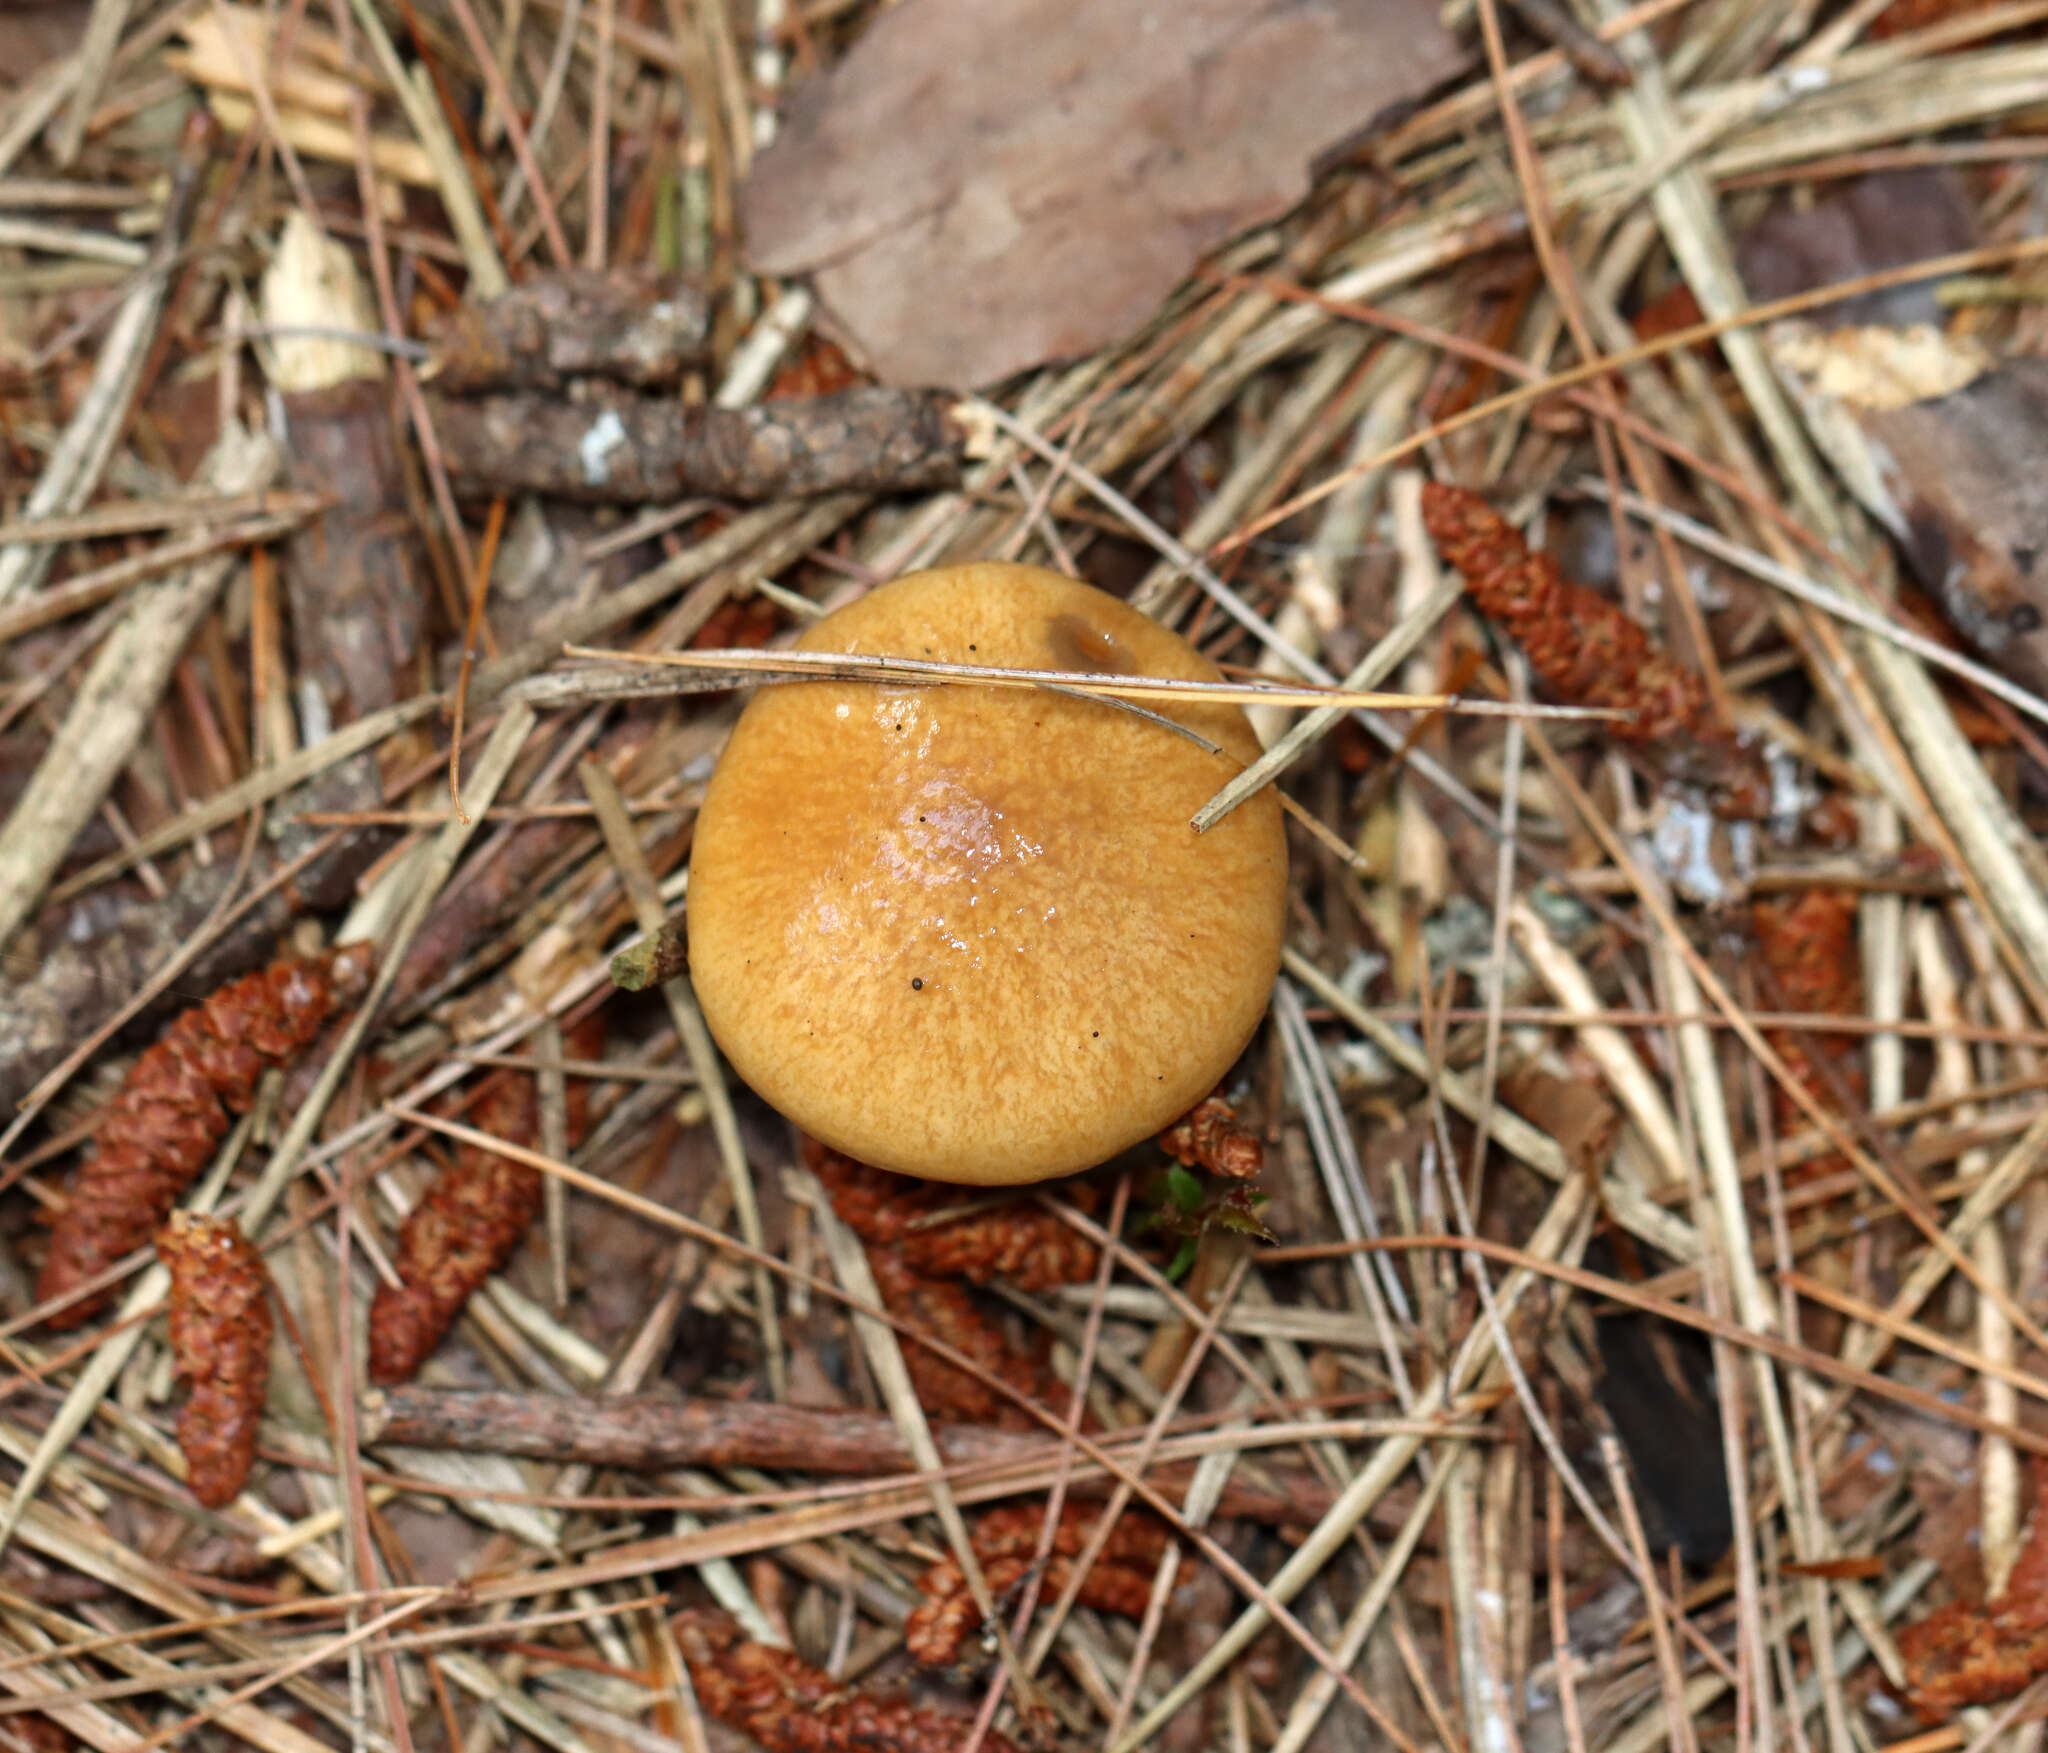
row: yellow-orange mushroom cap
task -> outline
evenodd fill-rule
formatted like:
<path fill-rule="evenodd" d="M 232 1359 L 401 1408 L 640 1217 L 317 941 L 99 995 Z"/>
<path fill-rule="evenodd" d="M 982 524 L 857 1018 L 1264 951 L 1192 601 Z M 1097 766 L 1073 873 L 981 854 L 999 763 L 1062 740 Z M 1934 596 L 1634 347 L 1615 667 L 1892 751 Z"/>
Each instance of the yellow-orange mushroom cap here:
<path fill-rule="evenodd" d="M 1050 690 L 823 681 L 764 687 L 743 712 L 706 794 L 695 835 L 688 903 L 690 969 L 710 1030 L 740 1076 L 787 1117 L 829 1145 L 873 1165 L 938 1180 L 987 1185 L 1029 1182 L 1089 1168 L 1169 1124 L 1211 1091 L 1258 1027 L 1280 961 L 1287 859 L 1278 802 L 1268 790 L 1198 837 L 1188 820 L 1259 748 L 1236 706 L 1153 703 L 1223 753 L 1115 706 Z M 799 647 L 994 666 L 1217 680 L 1219 674 L 1181 638 L 1106 593 L 1038 567 L 981 563 L 909 575 L 818 621 Z"/>

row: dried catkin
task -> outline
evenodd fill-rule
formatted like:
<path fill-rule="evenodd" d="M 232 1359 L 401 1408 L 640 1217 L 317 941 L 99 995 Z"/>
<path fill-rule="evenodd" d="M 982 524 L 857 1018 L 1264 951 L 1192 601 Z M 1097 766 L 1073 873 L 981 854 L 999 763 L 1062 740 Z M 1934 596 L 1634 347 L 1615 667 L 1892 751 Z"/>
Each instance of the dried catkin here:
<path fill-rule="evenodd" d="M 824 1187 L 839 1218 L 866 1242 L 896 1247 L 909 1270 L 932 1278 L 962 1278 L 981 1286 L 998 1280 L 1028 1292 L 1090 1281 L 1097 1271 L 1096 1246 L 1027 1194 L 990 1200 L 973 1198 L 957 1186 L 934 1183 L 873 1168 L 806 1137 L 803 1158 Z M 1093 1204 L 1094 1187 L 1078 1182 L 1065 1189 L 1084 1210 Z"/>
<path fill-rule="evenodd" d="M 963 1715 L 911 1703 L 905 1696 L 852 1688 L 786 1651 L 753 1642 L 723 1613 L 704 1611 L 683 1613 L 672 1622 L 698 1704 L 705 1714 L 747 1735 L 768 1753 L 953 1753 L 966 1744 L 972 1721 Z M 993 1729 L 982 1738 L 984 1753 L 1017 1753 L 1013 1742 Z"/>
<path fill-rule="evenodd" d="M 1093 1278 L 1099 1257 L 1095 1246 L 1029 1197 L 974 1204 L 959 1189 L 863 1165 L 807 1136 L 802 1152 L 841 1221 L 863 1239 L 884 1307 L 914 1332 L 924 1332 L 962 1352 L 1029 1402 L 1062 1410 L 1069 1396 L 1053 1372 L 1009 1340 L 959 1279 L 980 1286 L 999 1279 L 1025 1290 L 1044 1290 Z M 1036 1421 L 1015 1401 L 909 1338 L 902 1349 L 919 1403 L 934 1417 L 1015 1429 L 1035 1428 Z M 1084 1204 L 1092 1201 L 1093 1189 L 1084 1184 L 1071 1189 Z"/>
<path fill-rule="evenodd" d="M 1812 888 L 1793 898 L 1760 900 L 1752 908 L 1752 927 L 1760 961 L 1771 977 L 1773 990 L 1765 996 L 1771 1007 L 1818 1015 L 1856 1016 L 1864 1010 L 1860 955 L 1856 935 L 1858 899 L 1852 891 Z M 1832 1109 L 1839 1107 L 1839 1091 L 1861 1104 L 1867 1086 L 1857 1056 L 1858 1037 L 1844 1033 L 1773 1031 L 1768 1037 L 1800 1087 Z M 1779 1128 L 1790 1131 L 1806 1124 L 1804 1112 L 1788 1090 L 1773 1085 L 1773 1111 Z M 1832 1153 L 1803 1166 L 1804 1178 L 1847 1168 L 1847 1159 Z"/>
<path fill-rule="evenodd" d="M 157 1234 L 155 1250 L 171 1276 L 168 1310 L 169 1335 L 177 1370 L 190 1384 L 190 1394 L 179 1418 L 178 1433 L 192 1491 L 203 1505 L 219 1509 L 238 1497 L 253 1462 L 267 1386 L 274 1321 L 268 1298 L 269 1282 L 264 1260 L 233 1219 L 179 1213 Z"/>
<path fill-rule="evenodd" d="M 217 990 L 203 1003 L 181 1014 L 132 1067 L 97 1133 L 92 1153 L 79 1170 L 54 1230 L 38 1281 L 38 1299 L 47 1302 L 68 1294 L 150 1240 L 180 1195 L 206 1163 L 230 1125 L 230 1115 L 246 1110 L 263 1070 L 284 1063 L 312 1042 L 327 1019 L 362 996 L 374 963 L 368 945 L 352 945 L 315 958 L 286 960 Z M 49 1316 L 49 1326 L 62 1331 L 80 1325 L 106 1304 L 107 1291 L 83 1298 Z"/>
<path fill-rule="evenodd" d="M 370 1313 L 368 1366 L 371 1381 L 385 1386 L 409 1380 L 446 1334 L 471 1295 L 514 1255 L 543 1204 L 544 1182 L 540 1170 L 466 1142 L 458 1146 L 455 1163 L 437 1178 L 403 1223 L 392 1262 L 402 1283 L 378 1285 Z M 510 1071 L 492 1077 L 469 1116 L 469 1124 L 507 1142 L 529 1146 L 538 1134 L 538 1109 L 532 1078 Z"/>
<path fill-rule="evenodd" d="M 513 1257 L 543 1205 L 545 1181 L 541 1170 L 466 1141 L 458 1147 L 455 1162 L 434 1183 L 402 1224 L 393 1261 L 400 1285 L 380 1284 L 373 1299 L 369 1322 L 368 1367 L 371 1381 L 386 1386 L 409 1380 L 443 1339 L 472 1294 Z M 539 1134 L 539 1113 L 534 1080 L 522 1072 L 503 1072 L 489 1079 L 468 1119 L 473 1128 L 515 1145 L 530 1146 Z M 602 1023 L 588 1018 L 564 1038 L 568 1057 L 589 1058 L 602 1048 Z M 569 1131 L 572 1144 L 583 1132 L 588 1083 L 572 1078 L 567 1087 Z"/>
<path fill-rule="evenodd" d="M 1053 1372 L 1008 1339 L 965 1286 L 913 1272 L 892 1245 L 869 1244 L 869 1261 L 884 1307 L 913 1333 L 924 1333 L 963 1354 L 1028 1402 L 1064 1412 L 1070 1394 Z M 918 1402 L 933 1418 L 1016 1430 L 1040 1428 L 1025 1406 L 946 1360 L 912 1337 L 906 1337 L 901 1350 Z"/>
<path fill-rule="evenodd" d="M 1462 575 L 1476 606 L 1520 643 L 1536 676 L 1566 704 L 1614 710 L 1622 715 L 1603 726 L 1607 734 L 1655 754 L 1670 775 L 1706 785 L 1722 815 L 1751 818 L 1768 813 L 1769 783 L 1757 760 L 1715 715 L 1701 677 L 1655 647 L 1641 627 L 1618 604 L 1564 577 L 1549 556 L 1531 550 L 1519 533 L 1475 492 L 1441 483 L 1428 483 L 1423 490 L 1423 520 L 1447 563 Z"/>
<path fill-rule="evenodd" d="M 1966 1705 L 1993 1703 L 2016 1694 L 2048 1668 L 2048 1459 L 2033 1459 L 2035 1502 L 2031 1532 L 2014 1565 L 2004 1593 L 1993 1603 L 1950 1602 L 1897 1633 L 1897 1647 L 1905 1669 L 1907 1700 L 1922 1722 L 1930 1725 L 1950 1720 Z"/>
<path fill-rule="evenodd" d="M 28 1753 L 69 1753 L 82 1745 L 71 1733 L 49 1717 L 37 1712 L 25 1712 L 12 1715 L 6 1719 L 4 1727 Z"/>
<path fill-rule="evenodd" d="M 1172 1537 L 1165 1524 L 1145 1512 L 1121 1514 L 1080 1586 L 1076 1599 L 1085 1606 L 1135 1619 L 1144 1615 L 1157 1566 Z M 956 1660 L 963 1642 L 981 1625 L 981 1614 L 956 1559 L 949 1555 L 929 1567 L 916 1584 L 925 1599 L 909 1616 L 904 1631 L 906 1649 L 922 1665 L 945 1666 Z M 1025 1579 L 1033 1564 L 1044 1521 L 1043 1508 L 1028 1504 L 1005 1507 L 979 1518 L 969 1538 L 992 1595 L 998 1598 Z M 1067 1587 L 1072 1569 L 1102 1513 L 1099 1505 L 1068 1503 L 1063 1508 L 1047 1560 L 1043 1599 L 1057 1596 Z"/>

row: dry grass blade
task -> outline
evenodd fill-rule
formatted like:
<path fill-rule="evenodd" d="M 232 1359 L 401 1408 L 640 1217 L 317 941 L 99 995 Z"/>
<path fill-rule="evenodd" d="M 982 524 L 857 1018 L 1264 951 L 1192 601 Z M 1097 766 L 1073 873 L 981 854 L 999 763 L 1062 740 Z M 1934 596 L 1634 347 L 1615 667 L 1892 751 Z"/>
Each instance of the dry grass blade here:
<path fill-rule="evenodd" d="M 54 736 L 37 774 L 0 830 L 0 946 L 13 936 L 32 911 L 77 834 L 131 756 L 181 650 L 228 580 L 233 561 L 217 556 L 145 592 L 105 642 L 80 687 L 63 729 Z M 234 430 L 225 436 L 212 464 L 208 486 L 216 492 L 257 491 L 268 484 L 280 460 L 269 441 Z"/>
<path fill-rule="evenodd" d="M 930 1502 L 984 1622 L 996 1626 L 1005 1665 L 1021 1699 L 1033 1697 L 1034 1689 L 1009 1642 L 955 1495 L 943 1479 L 943 1464 L 893 1329 L 865 1316 L 856 1318 L 857 1329 L 886 1404 L 919 1471 L 931 1475 Z M 821 1198 L 815 1216 L 834 1272 L 848 1295 L 871 1307 L 882 1301 L 860 1241 L 831 1211 Z"/>
<path fill-rule="evenodd" d="M 1395 1480 L 1411 1465 L 1422 1446 L 1422 1438 L 1403 1436 L 1385 1440 L 1266 1587 L 1273 1600 L 1283 1605 L 1313 1578 Z M 1268 1623 L 1268 1610 L 1256 1605 L 1246 1611 L 1117 1746 L 1113 1753 L 1126 1753 L 1138 1747 L 1233 1658 Z M 1443 1415 L 1453 1396 L 1478 1380 L 1487 1367 L 1492 1331 L 1476 1328 L 1453 1363 L 1418 1389 L 1412 1415 L 1422 1419 Z M 1586 1195 L 1583 1182 L 1575 1177 L 1560 1188 L 1531 1239 L 1529 1252 L 1541 1259 L 1562 1245 L 1579 1220 Z M 1511 1308 L 1528 1290 L 1531 1279 L 1525 1272 L 1510 1280 L 1500 1294 L 1503 1308 Z"/>
<path fill-rule="evenodd" d="M 112 456 L 166 296 L 170 255 L 196 187 L 198 164 L 189 158 L 180 176 L 179 194 L 154 257 L 122 304 L 100 350 L 91 384 L 22 508 L 20 517 L 36 520 L 80 513 Z M 37 588 L 47 575 L 54 553 L 42 543 L 21 543 L 0 548 L 0 605 Z"/>
<path fill-rule="evenodd" d="M 1463 709 L 1492 713 L 1489 703 L 1454 701 L 1450 696 L 1379 694 L 1350 688 L 1305 690 L 1140 677 L 1106 678 L 1098 672 L 1002 668 L 858 654 L 809 651 L 755 652 L 738 649 L 644 654 L 637 661 L 671 668 L 720 671 L 784 679 L 818 676 L 828 679 L 1024 688 L 1050 687 L 1108 699 L 1158 700 L 1241 705 L 1253 704 L 1330 707 L 1333 695 L 1339 696 L 1338 710 L 1373 707 L 1430 710 Z M 566 655 L 598 661 L 617 661 L 627 654 L 571 645 Z M 1573 712 L 1573 717 L 1601 714 Z"/>
<path fill-rule="evenodd" d="M 53 888 L 52 897 L 61 900 L 104 881 L 141 862 L 185 844 L 278 797 L 313 776 L 389 739 L 392 735 L 437 710 L 442 704 L 438 697 L 429 696 L 392 707 L 267 765 L 249 778 L 225 788 L 187 813 Z"/>
<path fill-rule="evenodd" d="M 1447 581 L 1383 639 L 1340 681 L 1341 692 L 1361 694 L 1357 706 L 1424 705 L 1424 698 L 1364 695 L 1408 657 L 1462 593 L 1462 586 Z M 1348 706 L 1325 703 L 1315 707 L 1271 745 L 1265 756 L 1223 789 L 1191 818 L 1196 832 L 1204 832 L 1262 786 L 1273 781 L 1340 718 Z M 1298 704 L 1294 700 L 1253 701 L 1254 705 Z"/>

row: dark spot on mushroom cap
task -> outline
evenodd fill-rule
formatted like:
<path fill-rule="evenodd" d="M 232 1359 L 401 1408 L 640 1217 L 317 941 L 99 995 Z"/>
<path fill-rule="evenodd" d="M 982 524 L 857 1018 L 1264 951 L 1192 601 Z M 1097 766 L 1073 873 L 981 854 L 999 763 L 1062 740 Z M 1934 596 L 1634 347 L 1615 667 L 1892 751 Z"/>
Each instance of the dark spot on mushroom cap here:
<path fill-rule="evenodd" d="M 1047 623 L 1047 639 L 1058 667 L 1114 674 L 1137 674 L 1140 668 L 1138 661 L 1114 635 L 1092 623 L 1082 614 L 1067 612 L 1052 616 Z"/>

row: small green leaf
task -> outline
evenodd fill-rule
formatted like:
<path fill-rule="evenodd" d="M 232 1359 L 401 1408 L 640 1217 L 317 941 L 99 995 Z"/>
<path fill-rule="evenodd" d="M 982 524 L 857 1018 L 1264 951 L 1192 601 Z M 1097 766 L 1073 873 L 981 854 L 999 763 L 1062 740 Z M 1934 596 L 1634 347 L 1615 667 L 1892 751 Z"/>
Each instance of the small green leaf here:
<path fill-rule="evenodd" d="M 1176 1165 L 1167 1170 L 1167 1184 L 1169 1195 L 1182 1211 L 1191 1213 L 1200 1209 L 1205 1198 L 1201 1181 L 1186 1169 Z"/>
<path fill-rule="evenodd" d="M 1178 1282 L 1188 1274 L 1196 1259 L 1199 1245 L 1197 1239 L 1191 1238 L 1183 1242 L 1166 1271 L 1166 1275 L 1171 1282 Z"/>

